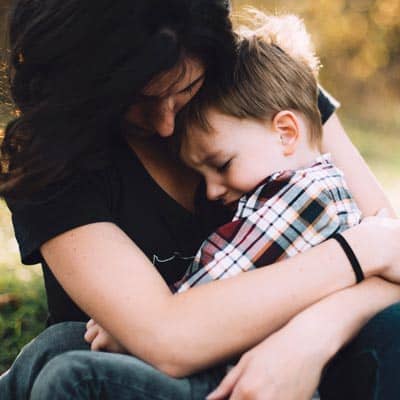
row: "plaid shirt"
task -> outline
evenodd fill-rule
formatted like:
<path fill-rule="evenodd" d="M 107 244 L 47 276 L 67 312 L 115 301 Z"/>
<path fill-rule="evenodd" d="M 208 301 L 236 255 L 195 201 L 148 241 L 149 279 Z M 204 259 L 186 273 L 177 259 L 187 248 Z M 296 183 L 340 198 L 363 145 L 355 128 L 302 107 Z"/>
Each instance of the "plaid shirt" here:
<path fill-rule="evenodd" d="M 294 171 L 278 172 L 268 177 L 251 193 L 245 195 L 239 200 L 237 210 L 232 221 L 220 227 L 205 240 L 196 255 L 194 260 L 182 280 L 175 284 L 175 291 L 182 292 L 194 286 L 215 280 L 227 278 L 257 267 L 264 266 L 305 251 L 331 237 L 334 233 L 343 231 L 359 223 L 361 219 L 361 213 L 354 201 L 344 180 L 343 173 L 331 163 L 329 153 L 319 157 L 311 167 Z"/>

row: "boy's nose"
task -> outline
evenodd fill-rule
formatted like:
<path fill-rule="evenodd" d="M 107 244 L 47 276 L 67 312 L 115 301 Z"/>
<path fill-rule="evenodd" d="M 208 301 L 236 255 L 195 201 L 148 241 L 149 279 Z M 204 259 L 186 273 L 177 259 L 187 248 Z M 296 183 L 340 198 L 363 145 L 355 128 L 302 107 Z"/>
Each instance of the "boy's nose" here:
<path fill-rule="evenodd" d="M 208 199 L 213 201 L 221 199 L 226 193 L 226 189 L 222 184 L 216 183 L 207 183 L 207 189 L 206 194 Z"/>

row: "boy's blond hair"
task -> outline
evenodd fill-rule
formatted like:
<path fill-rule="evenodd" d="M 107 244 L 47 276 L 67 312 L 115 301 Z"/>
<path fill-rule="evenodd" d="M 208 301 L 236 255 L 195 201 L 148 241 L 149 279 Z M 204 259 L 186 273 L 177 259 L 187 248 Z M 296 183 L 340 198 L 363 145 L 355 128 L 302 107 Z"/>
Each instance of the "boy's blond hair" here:
<path fill-rule="evenodd" d="M 253 21 L 252 26 L 243 26 L 238 29 L 237 54 L 232 85 L 223 88 L 219 87 L 215 88 L 205 87 L 182 111 L 177 122 L 178 136 L 184 135 L 190 127 L 197 126 L 207 132 L 213 132 L 207 118 L 207 111 L 211 108 L 224 114 L 242 119 L 249 118 L 267 121 L 271 121 L 276 114 L 283 110 L 290 110 L 300 112 L 306 119 L 309 129 L 309 142 L 319 147 L 321 141 L 322 131 L 321 117 L 318 107 L 318 87 L 316 78 L 318 73 L 319 63 L 314 53 L 310 38 L 301 20 L 297 17 L 292 15 L 278 16 L 268 16 L 259 11 L 252 9 L 250 13 Z"/>

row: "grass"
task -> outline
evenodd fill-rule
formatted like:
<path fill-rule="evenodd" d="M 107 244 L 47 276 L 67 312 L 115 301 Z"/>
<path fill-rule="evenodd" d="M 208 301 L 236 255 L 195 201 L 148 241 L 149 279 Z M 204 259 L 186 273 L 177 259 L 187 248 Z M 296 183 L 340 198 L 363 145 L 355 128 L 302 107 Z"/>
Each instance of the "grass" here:
<path fill-rule="evenodd" d="M 47 312 L 44 290 L 41 277 L 39 276 L 28 281 L 21 281 L 13 269 L 2 266 L 0 268 L 1 277 L 0 280 L 0 294 L 0 340 L 1 344 L 0 355 L 0 373 L 6 370 L 16 356 L 20 348 L 40 332 L 43 330 Z"/>
<path fill-rule="evenodd" d="M 43 329 L 47 313 L 45 297 L 41 273 L 39 267 L 23 267 L 19 261 L 17 245 L 13 236 L 10 214 L 6 208 L 4 202 L 0 201 L 0 344 L 0 373 L 9 366 L 20 348 Z M 381 126 L 365 125 L 343 118 L 344 123 L 353 140 L 377 176 L 396 209 L 400 215 L 400 135 L 396 134 L 400 128 L 396 126 Z"/>
<path fill-rule="evenodd" d="M 0 321 L 0 374 L 9 367 L 20 348 L 40 332 L 44 328 L 47 315 L 47 308 L 41 272 L 39 266 L 25 267 L 20 264 L 15 240 L 13 234 L 10 215 L 3 201 L 0 200 Z"/>

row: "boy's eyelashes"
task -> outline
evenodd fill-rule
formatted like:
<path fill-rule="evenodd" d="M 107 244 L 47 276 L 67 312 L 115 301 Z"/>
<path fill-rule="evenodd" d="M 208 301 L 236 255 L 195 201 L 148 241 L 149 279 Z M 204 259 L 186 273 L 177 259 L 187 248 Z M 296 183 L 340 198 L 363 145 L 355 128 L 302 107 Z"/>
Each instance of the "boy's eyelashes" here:
<path fill-rule="evenodd" d="M 225 172 L 228 168 L 229 167 L 232 160 L 232 158 L 228 160 L 227 161 L 220 165 L 215 167 L 218 172 L 221 173 Z"/>

